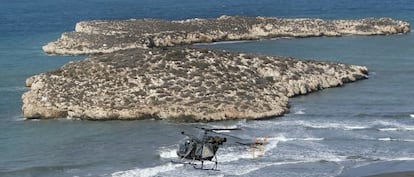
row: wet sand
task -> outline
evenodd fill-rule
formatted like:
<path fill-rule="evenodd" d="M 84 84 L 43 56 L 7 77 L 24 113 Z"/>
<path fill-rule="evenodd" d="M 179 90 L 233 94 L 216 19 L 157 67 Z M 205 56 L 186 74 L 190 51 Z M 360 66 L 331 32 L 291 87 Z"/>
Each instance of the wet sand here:
<path fill-rule="evenodd" d="M 379 162 L 355 168 L 345 170 L 341 175 L 338 176 L 343 177 L 414 177 L 414 161 L 408 160 L 395 160 L 393 161 L 387 161 Z"/>
<path fill-rule="evenodd" d="M 410 171 L 408 172 L 402 172 L 390 173 L 386 173 L 377 175 L 367 176 L 370 177 L 414 177 L 414 171 Z"/>

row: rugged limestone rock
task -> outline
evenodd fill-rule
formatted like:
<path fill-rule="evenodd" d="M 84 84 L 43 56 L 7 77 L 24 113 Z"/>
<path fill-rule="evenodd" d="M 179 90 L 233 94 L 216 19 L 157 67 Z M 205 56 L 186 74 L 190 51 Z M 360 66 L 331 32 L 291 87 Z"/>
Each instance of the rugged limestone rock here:
<path fill-rule="evenodd" d="M 80 54 L 111 53 L 115 51 L 137 48 L 147 48 L 171 46 L 204 42 L 236 40 L 251 40 L 264 38 L 287 37 L 339 36 L 351 34 L 356 35 L 381 35 L 403 33 L 410 32 L 409 23 L 388 18 L 353 20 L 341 20 L 303 19 L 286 19 L 267 17 L 236 17 L 223 16 L 216 19 L 195 19 L 180 21 L 168 21 L 152 19 L 136 19 L 116 21 L 90 21 L 80 22 L 76 25 L 75 32 L 64 33 L 58 41 L 52 42 L 43 47 L 43 50 L 48 53 L 59 54 L 68 54 L 75 55 Z"/>
<path fill-rule="evenodd" d="M 313 61 L 302 61 L 291 58 L 229 52 L 195 48 L 174 48 L 161 49 L 139 49 L 121 51 L 109 54 L 91 56 L 83 61 L 72 62 L 57 70 L 34 76 L 28 79 L 26 85 L 31 89 L 23 95 L 23 112 L 25 117 L 32 118 L 76 117 L 95 120 L 120 119 L 137 119 L 151 117 L 163 119 L 217 120 L 244 118 L 249 119 L 258 119 L 281 115 L 288 110 L 288 97 L 293 95 L 304 94 L 325 88 L 336 86 L 367 77 L 367 68 L 359 66 Z"/>

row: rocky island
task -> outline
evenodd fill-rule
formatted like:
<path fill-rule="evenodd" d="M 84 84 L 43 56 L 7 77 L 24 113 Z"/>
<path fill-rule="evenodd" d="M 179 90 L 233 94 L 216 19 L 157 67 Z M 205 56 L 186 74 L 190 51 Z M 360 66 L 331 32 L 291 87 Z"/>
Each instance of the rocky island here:
<path fill-rule="evenodd" d="M 64 33 L 60 39 L 43 47 L 44 52 L 56 54 L 91 54 L 87 59 L 68 63 L 59 69 L 27 78 L 26 86 L 31 88 L 23 96 L 23 113 L 26 118 L 43 118 L 74 117 L 91 120 L 130 119 L 152 118 L 197 121 L 225 120 L 232 119 L 260 119 L 283 115 L 288 111 L 288 97 L 308 93 L 330 87 L 340 86 L 345 83 L 367 78 L 368 71 L 367 67 L 309 60 L 300 60 L 288 57 L 269 56 L 207 49 L 185 46 L 192 43 L 234 40 L 248 40 L 265 38 L 284 37 L 338 36 L 351 34 L 360 35 L 383 35 L 409 32 L 410 28 L 408 23 L 387 18 L 355 20 L 287 19 L 264 17 L 234 17 L 224 16 L 216 19 L 195 19 L 179 21 L 169 21 L 150 19 L 136 19 L 116 21 L 91 21 L 77 23 L 75 32 Z"/>
<path fill-rule="evenodd" d="M 136 19 L 113 21 L 100 21 L 102 20 L 80 22 L 76 24 L 75 31 L 62 34 L 61 38 L 44 46 L 43 49 L 46 53 L 59 54 L 68 54 L 72 55 L 102 53 L 110 53 L 121 50 L 140 48 L 165 47 L 197 43 L 203 43 L 234 40 L 251 40 L 282 37 L 307 37 L 353 35 L 381 35 L 403 33 L 409 32 L 410 28 L 407 22 L 395 20 L 388 18 L 353 20 L 333 20 L 311 19 L 287 19 L 267 17 L 253 17 L 223 16 L 216 19 L 194 19 L 179 21 L 169 21 L 153 19 Z"/>

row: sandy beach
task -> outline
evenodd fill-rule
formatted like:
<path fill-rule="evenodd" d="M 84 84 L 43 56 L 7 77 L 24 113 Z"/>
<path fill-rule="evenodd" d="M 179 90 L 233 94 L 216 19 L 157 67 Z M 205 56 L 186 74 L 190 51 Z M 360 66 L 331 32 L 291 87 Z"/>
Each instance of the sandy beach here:
<path fill-rule="evenodd" d="M 368 176 L 369 177 L 414 177 L 414 171 L 410 171 L 408 172 L 404 172 L 388 173 L 383 174 Z"/>
<path fill-rule="evenodd" d="M 414 161 L 396 160 L 394 161 L 390 161 L 374 163 L 369 165 L 359 167 L 351 169 L 346 170 L 340 175 L 338 176 L 345 177 L 354 177 L 358 176 L 371 177 L 414 177 L 414 171 L 409 171 L 406 169 L 412 169 L 414 166 Z"/>

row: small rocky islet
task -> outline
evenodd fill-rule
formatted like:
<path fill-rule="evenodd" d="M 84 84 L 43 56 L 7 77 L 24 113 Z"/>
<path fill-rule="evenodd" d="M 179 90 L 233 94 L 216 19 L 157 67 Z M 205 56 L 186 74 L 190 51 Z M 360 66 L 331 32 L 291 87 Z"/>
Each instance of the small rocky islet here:
<path fill-rule="evenodd" d="M 23 113 L 25 118 L 48 118 L 71 117 L 92 120 L 107 120 L 120 119 L 125 120 L 151 118 L 196 121 L 208 121 L 238 119 L 260 119 L 283 115 L 288 111 L 288 97 L 308 93 L 326 88 L 339 86 L 368 77 L 368 69 L 363 66 L 350 65 L 338 63 L 296 59 L 289 57 L 270 56 L 200 48 L 188 45 L 193 43 L 234 40 L 250 40 L 279 37 L 301 37 L 355 35 L 384 35 L 410 32 L 409 23 L 388 18 L 353 20 L 286 19 L 266 17 L 234 17 L 224 16 L 216 19 L 195 19 L 179 21 L 170 21 L 151 19 L 137 19 L 113 21 L 90 21 L 77 23 L 75 32 L 64 33 L 61 38 L 44 46 L 43 50 L 47 53 L 69 55 L 89 54 L 88 59 L 71 62 L 56 70 L 33 76 L 26 80 L 26 86 L 30 88 L 23 96 Z"/>

